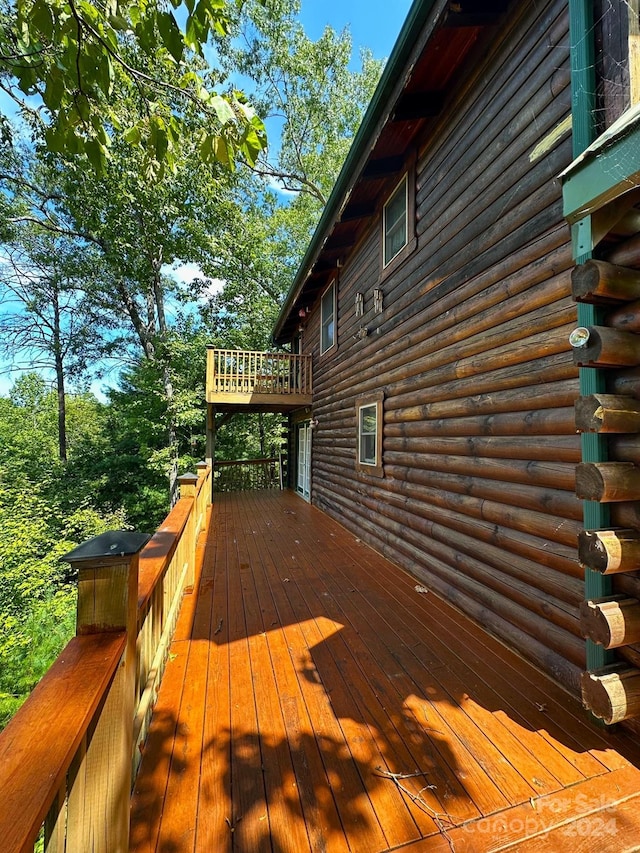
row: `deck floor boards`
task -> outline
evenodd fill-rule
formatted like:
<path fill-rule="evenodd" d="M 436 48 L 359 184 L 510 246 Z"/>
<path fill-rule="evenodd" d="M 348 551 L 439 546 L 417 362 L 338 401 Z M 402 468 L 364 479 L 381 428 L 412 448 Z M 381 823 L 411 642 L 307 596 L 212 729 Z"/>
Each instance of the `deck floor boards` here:
<path fill-rule="evenodd" d="M 195 590 L 185 598 L 132 799 L 131 853 L 211 853 L 241 851 L 248 853 L 356 853 L 520 850 L 535 853 L 562 849 L 616 851 L 635 850 L 640 831 L 640 748 L 628 736 L 597 729 L 564 691 L 433 593 L 416 590 L 421 584 L 368 547 L 334 521 L 293 494 L 269 491 L 217 495 Z"/>

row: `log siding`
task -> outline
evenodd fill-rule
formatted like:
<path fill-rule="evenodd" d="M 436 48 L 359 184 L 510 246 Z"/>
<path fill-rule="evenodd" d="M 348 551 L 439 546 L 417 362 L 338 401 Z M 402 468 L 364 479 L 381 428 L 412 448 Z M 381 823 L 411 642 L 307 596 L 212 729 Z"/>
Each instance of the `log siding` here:
<path fill-rule="evenodd" d="M 552 179 L 571 161 L 570 133 L 553 133 L 570 115 L 568 15 L 565 2 L 554 1 L 516 14 L 497 42 L 482 44 L 460 72 L 456 95 L 415 149 L 415 249 L 385 276 L 381 267 L 381 209 L 398 180 L 392 176 L 380 198 L 379 214 L 337 277 L 337 348 L 320 359 L 319 307 L 309 316 L 302 339 L 303 352 L 314 354 L 314 417 L 319 421 L 313 435 L 312 501 L 387 557 L 402 566 L 577 694 L 585 661 L 578 615 L 584 587 L 575 544 L 583 512 L 575 494 L 574 472 L 581 455 L 574 419 L 574 403 L 580 391 L 568 337 L 576 322 L 576 308 L 571 298 L 569 231 L 562 217 L 560 184 Z M 384 393 L 383 479 L 357 472 L 356 399 Z M 373 289 L 382 287 L 385 303 L 381 314 L 374 310 Z M 356 316 L 356 293 L 363 293 L 363 315 Z"/>

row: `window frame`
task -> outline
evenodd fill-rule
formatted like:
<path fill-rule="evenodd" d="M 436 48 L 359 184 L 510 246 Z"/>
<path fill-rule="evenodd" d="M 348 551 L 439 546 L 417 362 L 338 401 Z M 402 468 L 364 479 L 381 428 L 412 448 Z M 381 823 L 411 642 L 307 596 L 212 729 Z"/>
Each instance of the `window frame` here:
<path fill-rule="evenodd" d="M 320 355 L 323 356 L 337 346 L 337 281 L 334 279 L 323 292 L 320 301 Z M 333 324 L 333 334 L 331 343 L 324 348 L 324 338 L 325 322 L 324 313 L 325 298 L 329 292 L 332 292 L 331 307 L 331 317 Z"/>
<path fill-rule="evenodd" d="M 384 413 L 383 409 L 384 393 L 380 392 L 359 398 L 355 402 L 356 428 L 356 471 L 362 474 L 380 478 L 384 477 L 383 444 Z M 361 461 L 362 440 L 363 434 L 361 430 L 361 413 L 363 409 L 376 407 L 375 458 L 375 463 Z"/>
<path fill-rule="evenodd" d="M 407 156 L 405 162 L 406 166 L 401 178 L 394 183 L 380 211 L 380 269 L 378 284 L 382 283 L 391 274 L 408 258 L 417 247 L 417 238 L 415 228 L 416 205 L 415 192 L 416 152 L 412 151 Z M 405 211 L 406 241 L 404 245 L 393 257 L 387 260 L 385 255 L 386 249 L 386 211 L 395 194 L 406 180 L 406 204 Z"/>
<path fill-rule="evenodd" d="M 403 252 L 409 241 L 409 186 L 408 173 L 405 173 L 389 195 L 383 206 L 382 217 L 383 245 L 382 249 L 383 255 L 383 269 L 387 267 Z M 404 221 L 404 243 L 400 247 L 391 257 L 387 258 L 387 246 L 389 235 L 401 221 L 402 218 Z M 390 206 L 400 195 L 401 188 L 404 188 L 404 209 L 402 214 L 388 228 L 387 217 L 387 213 Z"/>

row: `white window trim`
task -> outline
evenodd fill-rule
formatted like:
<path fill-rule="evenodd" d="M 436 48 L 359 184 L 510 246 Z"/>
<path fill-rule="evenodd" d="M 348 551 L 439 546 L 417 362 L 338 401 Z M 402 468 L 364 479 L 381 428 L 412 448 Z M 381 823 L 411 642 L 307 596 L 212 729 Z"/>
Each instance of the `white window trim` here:
<path fill-rule="evenodd" d="M 320 301 L 320 354 L 323 355 L 336 346 L 337 342 L 337 291 L 336 280 L 334 279 L 325 290 L 322 295 Z M 323 306 L 325 298 L 332 289 L 332 306 L 333 328 L 333 339 L 330 345 L 323 349 L 324 329 Z"/>
<path fill-rule="evenodd" d="M 379 416 L 378 407 L 376 402 L 362 404 L 358 408 L 358 460 L 360 465 L 366 465 L 372 467 L 376 467 L 379 463 L 378 458 L 379 452 L 378 443 L 378 420 Z M 362 429 L 362 412 L 367 409 L 373 409 L 375 412 L 375 429 L 373 433 L 374 439 L 374 457 L 373 461 L 367 460 L 362 458 L 362 440 L 365 435 Z M 370 433 L 365 434 L 370 436 Z"/>
<path fill-rule="evenodd" d="M 380 392 L 362 397 L 356 400 L 356 470 L 361 474 L 376 477 L 384 477 L 383 452 L 384 406 L 383 407 L 384 393 Z M 361 413 L 363 409 L 376 406 L 375 463 L 361 461 Z"/>
<path fill-rule="evenodd" d="M 408 173 L 405 173 L 401 179 L 389 195 L 387 200 L 383 207 L 382 226 L 383 269 L 386 269 L 399 256 L 409 243 L 409 184 Z M 387 210 L 388 206 L 402 185 L 404 184 L 405 203 L 404 212 L 405 240 L 404 244 L 400 247 L 392 257 L 386 258 L 387 236 Z"/>

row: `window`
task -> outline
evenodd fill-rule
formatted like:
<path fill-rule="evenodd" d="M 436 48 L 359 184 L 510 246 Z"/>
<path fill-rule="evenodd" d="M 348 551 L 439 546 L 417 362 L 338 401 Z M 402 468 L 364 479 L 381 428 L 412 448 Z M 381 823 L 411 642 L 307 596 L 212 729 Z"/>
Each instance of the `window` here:
<path fill-rule="evenodd" d="M 359 458 L 360 464 L 376 466 L 377 462 L 377 449 L 376 445 L 377 433 L 377 406 L 375 403 L 370 405 L 361 406 L 359 410 Z"/>
<path fill-rule="evenodd" d="M 335 300 L 335 293 L 336 291 L 335 282 L 332 282 L 328 289 L 324 293 L 321 300 L 321 333 L 320 352 L 323 354 L 336 344 Z"/>
<path fill-rule="evenodd" d="M 383 215 L 384 243 L 383 262 L 386 267 L 402 250 L 408 244 L 408 182 L 406 174 L 384 207 Z"/>
<path fill-rule="evenodd" d="M 356 469 L 361 473 L 379 477 L 384 477 L 382 455 L 383 420 L 383 393 L 358 400 L 356 404 L 357 424 L 357 450 Z"/>

